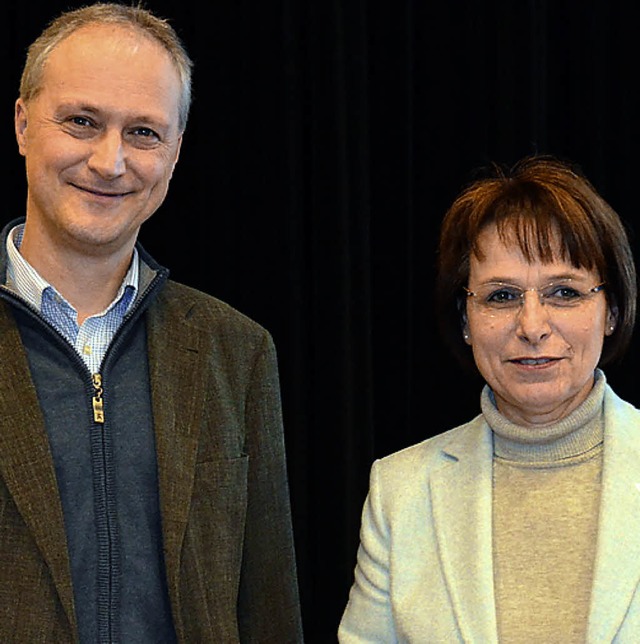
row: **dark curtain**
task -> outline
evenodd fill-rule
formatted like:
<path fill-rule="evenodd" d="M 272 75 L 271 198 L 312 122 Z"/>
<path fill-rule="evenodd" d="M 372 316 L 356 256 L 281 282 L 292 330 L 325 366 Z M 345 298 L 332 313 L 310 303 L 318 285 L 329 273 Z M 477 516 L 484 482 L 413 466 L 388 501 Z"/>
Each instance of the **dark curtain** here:
<path fill-rule="evenodd" d="M 341 0 L 242 0 L 202 3 L 150 0 L 145 4 L 173 21 L 196 61 L 193 114 L 167 201 L 141 233 L 142 244 L 179 279 L 225 300 L 270 329 L 278 347 L 301 595 L 307 642 L 333 642 L 353 575 L 361 510 L 372 460 L 468 420 L 479 412 L 480 381 L 464 376 L 443 347 L 435 328 L 432 294 L 438 226 L 446 207 L 478 167 L 493 162 L 509 164 L 530 152 L 552 152 L 577 163 L 628 224 L 637 250 L 640 225 L 633 200 L 638 173 L 637 30 L 631 3 L 557 0 L 440 2 Z M 17 154 L 10 120 L 26 46 L 53 14 L 77 3 L 8 1 L 0 41 L 4 83 L 2 99 L 6 220 L 24 212 L 23 161 Z M 627 361 L 606 372 L 618 394 L 640 405 L 640 392 L 633 384 L 635 344 Z"/>

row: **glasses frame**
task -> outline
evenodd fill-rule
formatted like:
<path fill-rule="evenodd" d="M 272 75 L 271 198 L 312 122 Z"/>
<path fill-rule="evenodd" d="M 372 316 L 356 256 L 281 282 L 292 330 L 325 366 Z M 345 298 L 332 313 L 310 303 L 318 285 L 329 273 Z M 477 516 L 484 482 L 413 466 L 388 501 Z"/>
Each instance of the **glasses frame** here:
<path fill-rule="evenodd" d="M 494 282 L 497 291 L 501 287 L 508 287 L 520 289 L 521 293 L 517 305 L 512 307 L 508 306 L 498 307 L 493 308 L 485 303 L 481 303 L 487 310 L 493 313 L 504 311 L 506 312 L 520 310 L 524 304 L 524 297 L 526 293 L 532 291 L 537 293 L 539 302 L 543 307 L 546 304 L 541 291 L 550 286 L 554 285 L 554 281 L 540 287 L 532 287 L 523 289 L 507 282 Z M 595 294 L 603 290 L 606 285 L 606 280 L 585 291 L 585 295 Z M 478 293 L 471 290 L 463 286 L 467 299 L 471 298 L 478 297 Z M 572 280 L 559 280 L 558 286 L 570 281 Z"/>

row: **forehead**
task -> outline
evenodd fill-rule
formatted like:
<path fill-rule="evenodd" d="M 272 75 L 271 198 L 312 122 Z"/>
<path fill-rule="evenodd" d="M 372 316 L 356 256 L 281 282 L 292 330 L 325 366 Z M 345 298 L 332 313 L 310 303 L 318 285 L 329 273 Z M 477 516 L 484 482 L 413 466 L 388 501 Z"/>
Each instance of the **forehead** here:
<path fill-rule="evenodd" d="M 548 262 L 566 258 L 569 253 L 559 227 L 557 223 L 549 222 L 539 223 L 535 219 L 521 218 L 509 218 L 498 221 L 493 221 L 485 225 L 480 231 L 471 249 L 471 254 L 482 260 L 487 252 L 505 248 L 515 251 L 529 262 L 537 260 L 544 262 Z"/>
<path fill-rule="evenodd" d="M 528 250 L 523 249 L 515 229 L 507 227 L 499 230 L 495 224 L 491 224 L 482 230 L 477 239 L 477 251 L 470 256 L 470 273 L 476 277 L 501 279 L 505 281 L 510 277 L 524 279 L 528 276 L 555 276 L 560 274 L 573 275 L 590 275 L 593 271 L 574 266 L 569 260 L 558 230 L 551 231 L 548 238 L 547 253 L 540 252 L 534 247 L 528 246 Z"/>
<path fill-rule="evenodd" d="M 67 63 L 75 63 L 79 65 L 90 63 L 104 70 L 108 69 L 113 62 L 119 63 L 124 61 L 141 64 L 147 67 L 150 63 L 162 61 L 171 64 L 169 53 L 164 49 L 163 45 L 141 30 L 131 26 L 120 24 L 111 24 L 95 23 L 83 26 L 72 32 L 55 46 L 49 55 L 47 65 L 51 64 L 59 58 L 64 58 Z"/>
<path fill-rule="evenodd" d="M 120 106 L 145 104 L 151 109 L 177 109 L 180 92 L 180 81 L 178 72 L 169 54 L 162 45 L 138 30 L 122 25 L 93 24 L 85 26 L 72 33 L 52 50 L 44 67 L 43 92 L 54 93 L 62 100 L 86 102 L 90 105 L 117 101 Z"/>

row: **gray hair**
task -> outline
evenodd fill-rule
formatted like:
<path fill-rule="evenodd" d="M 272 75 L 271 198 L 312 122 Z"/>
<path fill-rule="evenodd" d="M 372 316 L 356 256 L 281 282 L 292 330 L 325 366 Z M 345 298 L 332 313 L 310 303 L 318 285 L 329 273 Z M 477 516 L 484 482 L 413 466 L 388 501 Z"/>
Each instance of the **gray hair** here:
<path fill-rule="evenodd" d="M 128 26 L 144 34 L 159 43 L 169 54 L 178 73 L 182 87 L 179 108 L 179 127 L 181 132 L 185 131 L 192 100 L 191 92 L 193 63 L 177 33 L 167 20 L 159 17 L 141 6 L 130 6 L 113 2 L 99 2 L 64 12 L 50 22 L 44 30 L 28 48 L 19 88 L 21 98 L 26 102 L 36 97 L 42 88 L 43 75 L 47 60 L 53 50 L 65 39 L 77 30 L 91 24 L 112 24 Z"/>

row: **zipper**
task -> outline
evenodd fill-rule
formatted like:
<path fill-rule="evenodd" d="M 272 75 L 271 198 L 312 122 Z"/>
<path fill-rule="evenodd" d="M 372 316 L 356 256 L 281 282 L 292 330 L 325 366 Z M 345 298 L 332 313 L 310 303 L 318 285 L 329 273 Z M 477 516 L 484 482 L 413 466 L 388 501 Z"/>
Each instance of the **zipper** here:
<path fill-rule="evenodd" d="M 60 343 L 74 365 L 84 372 L 85 390 L 90 398 L 94 428 L 102 430 L 96 439 L 101 440 L 102 472 L 92 471 L 92 477 L 100 476 L 101 496 L 105 503 L 102 518 L 106 532 L 104 539 L 96 532 L 96 542 L 98 550 L 98 570 L 103 566 L 110 571 L 104 581 L 98 578 L 97 617 L 98 637 L 110 642 L 116 638 L 117 627 L 113 620 L 117 615 L 117 603 L 120 592 L 117 587 L 117 580 L 113 578 L 112 568 L 115 555 L 114 550 L 117 546 L 117 522 L 115 516 L 115 504 L 113 483 L 110 479 L 105 443 L 108 438 L 104 432 L 106 421 L 105 417 L 103 373 L 108 372 L 108 366 L 123 341 L 125 330 L 140 313 L 147 298 L 166 278 L 167 272 L 160 270 L 146 286 L 133 306 L 124 317 L 104 356 L 98 372 L 91 373 L 83 359 L 75 349 L 57 329 L 45 321 L 38 310 L 4 285 L 0 283 L 0 299 L 19 308 L 42 324 L 54 340 Z M 106 605 L 100 606 L 104 600 Z"/>
<path fill-rule="evenodd" d="M 92 403 L 94 422 L 102 424 L 104 423 L 103 394 L 102 381 L 102 377 L 100 373 L 94 373 L 92 376 L 92 382 L 94 389 L 94 394 L 92 398 Z"/>
<path fill-rule="evenodd" d="M 71 355 L 73 362 L 77 363 L 87 374 L 88 370 L 82 358 L 64 336 L 55 328 L 43 319 L 42 315 L 31 303 L 27 302 L 4 284 L 0 284 L 0 297 L 18 306 L 35 317 L 64 344 L 65 350 Z M 102 362 L 103 367 L 107 356 L 119 344 L 119 340 L 125 326 L 135 315 L 150 292 L 154 290 L 163 277 L 162 270 L 158 270 L 157 274 L 153 277 L 139 297 L 134 305 L 127 313 L 112 340 Z M 94 422 L 101 425 L 105 423 L 102 375 L 98 373 L 90 374 L 93 393 L 91 400 Z"/>

